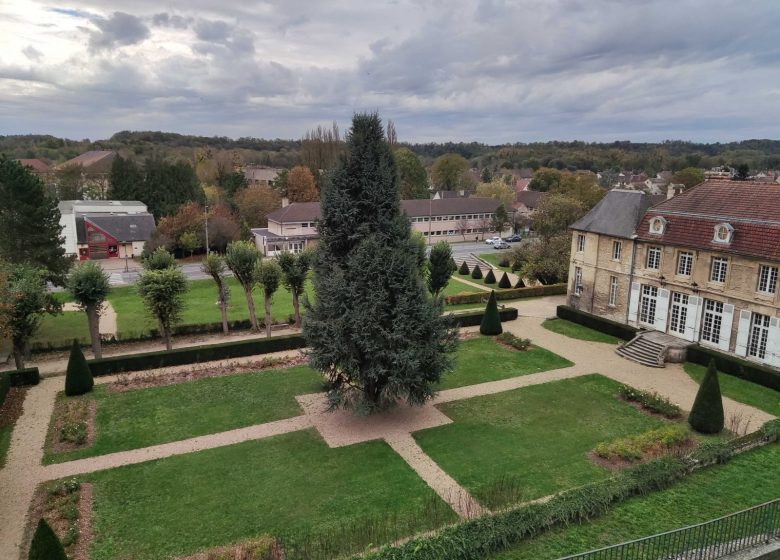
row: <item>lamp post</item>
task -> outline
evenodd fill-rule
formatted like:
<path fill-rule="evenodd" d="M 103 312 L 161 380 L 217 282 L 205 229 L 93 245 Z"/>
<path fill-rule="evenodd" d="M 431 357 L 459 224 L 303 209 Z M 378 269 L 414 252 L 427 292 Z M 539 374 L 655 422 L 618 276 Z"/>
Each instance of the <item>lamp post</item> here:
<path fill-rule="evenodd" d="M 205 222 L 205 236 L 206 254 L 208 257 L 209 253 L 209 244 L 208 221 L 208 206 L 204 204 Z"/>

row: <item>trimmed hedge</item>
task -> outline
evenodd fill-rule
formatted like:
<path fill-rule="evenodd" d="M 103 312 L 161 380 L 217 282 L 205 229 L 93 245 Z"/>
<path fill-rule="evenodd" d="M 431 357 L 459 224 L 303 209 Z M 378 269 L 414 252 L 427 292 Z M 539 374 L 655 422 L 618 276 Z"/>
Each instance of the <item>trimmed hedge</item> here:
<path fill-rule="evenodd" d="M 564 295 L 567 291 L 567 284 L 553 284 L 553 285 L 508 289 L 496 290 L 496 299 L 500 301 L 552 295 Z M 480 293 L 465 294 L 449 296 L 445 298 L 445 304 L 486 303 L 489 296 L 489 292 L 478 292 Z"/>
<path fill-rule="evenodd" d="M 459 274 L 463 275 L 465 276 L 470 274 L 470 270 L 468 264 L 464 261 L 463 261 L 459 269 Z"/>
<path fill-rule="evenodd" d="M 0 407 L 3 404 L 11 387 L 11 383 L 8 375 L 4 374 L 0 374 Z"/>
<path fill-rule="evenodd" d="M 0 375 L 7 376 L 12 387 L 32 385 L 37 385 L 40 381 L 40 374 L 37 367 L 32 367 L 19 370 L 4 372 Z"/>
<path fill-rule="evenodd" d="M 88 361 L 93 376 L 165 367 L 256 355 L 301 348 L 305 346 L 305 339 L 298 334 L 267 338 L 260 338 L 184 348 L 110 357 Z"/>
<path fill-rule="evenodd" d="M 494 284 L 496 283 L 496 279 L 494 274 L 493 269 L 489 269 L 487 273 L 484 278 L 484 283 L 487 284 Z"/>
<path fill-rule="evenodd" d="M 484 313 L 483 311 L 478 311 L 474 312 L 453 314 L 457 327 L 479 326 L 481 324 Z M 518 310 L 515 308 L 505 308 L 499 310 L 499 316 L 502 322 L 514 320 L 518 318 Z"/>
<path fill-rule="evenodd" d="M 569 306 L 562 305 L 557 307 L 557 318 L 564 319 L 619 338 L 626 341 L 632 340 L 640 329 L 579 310 Z"/>
<path fill-rule="evenodd" d="M 755 383 L 780 392 L 780 371 L 770 367 L 744 360 L 736 356 L 726 354 L 695 344 L 690 344 L 687 349 L 687 360 L 707 367 L 710 360 L 714 360 L 718 371 Z"/>

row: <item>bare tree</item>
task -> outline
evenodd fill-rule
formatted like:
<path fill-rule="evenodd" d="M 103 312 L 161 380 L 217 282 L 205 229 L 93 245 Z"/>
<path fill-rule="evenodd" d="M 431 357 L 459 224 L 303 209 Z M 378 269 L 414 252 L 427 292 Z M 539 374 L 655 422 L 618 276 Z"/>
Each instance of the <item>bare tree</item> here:
<path fill-rule="evenodd" d="M 461 218 L 457 221 L 457 225 L 463 237 L 464 242 L 466 239 L 466 235 L 467 229 L 470 229 L 471 221 L 465 216 L 461 216 Z"/>
<path fill-rule="evenodd" d="M 392 120 L 388 120 L 386 127 L 386 133 L 387 141 L 391 149 L 395 148 L 397 144 L 397 135 L 395 125 Z"/>

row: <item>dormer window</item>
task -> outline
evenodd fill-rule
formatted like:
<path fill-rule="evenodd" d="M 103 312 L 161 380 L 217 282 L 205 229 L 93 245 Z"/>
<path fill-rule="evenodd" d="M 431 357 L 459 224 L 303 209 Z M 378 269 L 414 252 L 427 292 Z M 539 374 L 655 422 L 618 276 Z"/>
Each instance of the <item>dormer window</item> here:
<path fill-rule="evenodd" d="M 731 243 L 734 231 L 734 228 L 730 224 L 726 223 L 722 223 L 714 226 L 714 234 L 713 241 L 717 243 L 726 244 Z"/>
<path fill-rule="evenodd" d="M 667 220 L 660 216 L 658 216 L 651 219 L 649 225 L 649 233 L 653 235 L 661 235 L 665 233 L 666 226 L 667 224 Z"/>

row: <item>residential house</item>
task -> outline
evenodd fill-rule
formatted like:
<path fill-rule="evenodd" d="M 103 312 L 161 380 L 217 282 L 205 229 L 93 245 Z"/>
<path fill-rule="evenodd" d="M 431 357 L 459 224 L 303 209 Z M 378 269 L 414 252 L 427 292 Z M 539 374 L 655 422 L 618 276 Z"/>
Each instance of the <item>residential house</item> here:
<path fill-rule="evenodd" d="M 91 199 L 105 199 L 108 192 L 110 171 L 117 152 L 106 150 L 95 150 L 86 152 L 76 157 L 57 165 L 53 168 L 55 188 L 58 184 L 57 174 L 77 165 L 81 169 L 79 189 L 84 193 L 84 198 Z"/>
<path fill-rule="evenodd" d="M 38 176 L 42 178 L 46 177 L 50 174 L 51 170 L 49 166 L 45 163 L 39 159 L 16 159 L 20 164 L 27 168 L 33 173 Z"/>
<path fill-rule="evenodd" d="M 539 206 L 549 193 L 527 190 L 517 192 L 516 196 L 515 203 L 512 205 L 517 215 L 529 218 Z"/>
<path fill-rule="evenodd" d="M 445 240 L 453 242 L 484 238 L 486 234 L 494 232 L 493 218 L 500 203 L 493 198 L 471 197 L 450 197 L 437 199 L 401 200 L 402 209 L 411 221 L 412 230 L 418 232 L 431 243 L 440 240 Z M 268 227 L 251 229 L 258 249 L 265 255 L 272 256 L 282 251 L 298 252 L 315 245 L 319 237 L 316 228 L 316 222 L 321 217 L 319 201 L 318 202 L 292 203 L 268 215 Z M 510 224 L 513 219 L 510 211 Z"/>
<path fill-rule="evenodd" d="M 242 171 L 248 182 L 249 186 L 270 186 L 282 170 L 280 169 L 261 166 L 245 166 Z"/>
<path fill-rule="evenodd" d="M 76 254 L 80 260 L 111 258 L 126 258 L 137 257 L 142 254 L 145 245 L 155 228 L 155 221 L 143 203 L 136 201 L 109 201 L 71 200 L 59 202 L 60 221 L 66 254 Z"/>
<path fill-rule="evenodd" d="M 778 271 L 780 267 L 780 184 L 712 179 L 657 204 L 647 194 L 612 191 L 582 219 L 572 225 L 573 233 L 568 303 L 579 309 L 644 329 L 660 331 L 691 343 L 696 343 L 780 368 L 780 298 L 778 294 Z"/>

